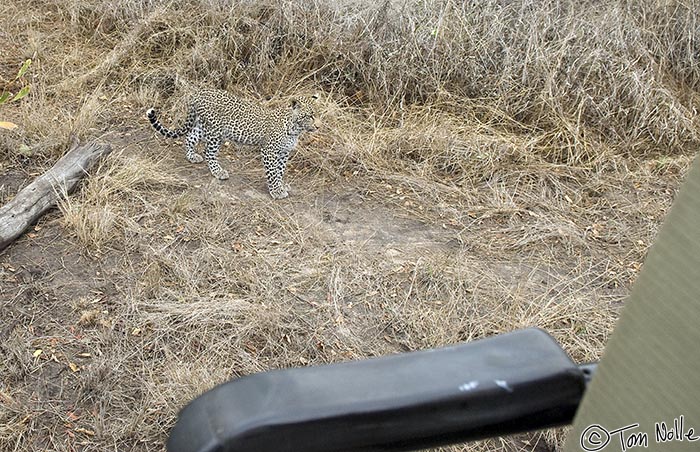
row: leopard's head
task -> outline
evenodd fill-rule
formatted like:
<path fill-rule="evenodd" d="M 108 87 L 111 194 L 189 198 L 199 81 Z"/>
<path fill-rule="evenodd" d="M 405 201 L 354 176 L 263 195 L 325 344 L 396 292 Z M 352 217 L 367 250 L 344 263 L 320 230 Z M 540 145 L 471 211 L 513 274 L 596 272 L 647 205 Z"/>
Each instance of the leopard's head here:
<path fill-rule="evenodd" d="M 292 130 L 289 131 L 293 133 L 312 132 L 318 130 L 319 126 L 316 117 L 314 106 L 319 96 L 315 94 L 309 97 L 299 97 L 295 98 L 290 101 L 290 106 L 292 118 Z"/>

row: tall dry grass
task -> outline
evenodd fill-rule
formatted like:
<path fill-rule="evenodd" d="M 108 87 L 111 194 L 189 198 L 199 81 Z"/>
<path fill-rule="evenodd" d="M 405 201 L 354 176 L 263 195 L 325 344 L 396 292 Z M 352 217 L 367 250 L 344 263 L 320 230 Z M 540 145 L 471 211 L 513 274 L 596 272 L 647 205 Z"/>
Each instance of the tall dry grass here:
<path fill-rule="evenodd" d="M 470 3 L 447 0 L 439 2 L 406 1 L 288 2 L 139 2 L 131 0 L 108 2 L 67 0 L 58 2 L 11 5 L 5 21 L 13 26 L 7 41 L 17 59 L 34 56 L 37 62 L 33 72 L 36 89 L 24 108 L 26 128 L 37 127 L 36 112 L 59 97 L 66 105 L 57 109 L 71 112 L 72 119 L 94 92 L 99 91 L 110 101 L 133 95 L 137 89 L 172 95 L 183 82 L 247 91 L 260 97 L 293 92 L 308 86 L 325 90 L 341 105 L 381 117 L 389 125 L 399 125 L 406 108 L 417 104 L 458 114 L 460 120 L 471 121 L 462 111 L 475 104 L 477 119 L 514 132 L 547 132 L 549 160 L 574 163 L 594 159 L 600 146 L 612 146 L 616 151 L 635 154 L 681 152 L 697 140 L 697 89 L 700 82 L 698 5 L 696 1 L 491 1 Z M 62 128 L 82 128 L 56 112 Z M 43 134 L 26 131 L 36 141 Z"/>

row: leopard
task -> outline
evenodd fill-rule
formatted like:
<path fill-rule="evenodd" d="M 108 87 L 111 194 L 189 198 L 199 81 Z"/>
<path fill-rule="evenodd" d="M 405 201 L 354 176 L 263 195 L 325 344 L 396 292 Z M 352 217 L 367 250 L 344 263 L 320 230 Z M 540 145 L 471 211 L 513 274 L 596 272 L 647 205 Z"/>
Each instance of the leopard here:
<path fill-rule="evenodd" d="M 178 138 L 186 135 L 185 145 L 185 160 L 197 164 L 206 160 L 211 175 L 220 180 L 229 179 L 229 173 L 219 163 L 217 156 L 223 143 L 228 141 L 241 145 L 249 145 L 259 147 L 267 181 L 267 186 L 270 196 L 276 200 L 283 199 L 289 196 L 290 186 L 283 181 L 285 175 L 290 154 L 298 142 L 301 135 L 307 132 L 316 132 L 319 128 L 315 105 L 319 97 L 318 94 L 294 97 L 280 107 L 270 107 L 223 90 L 215 89 L 202 89 L 191 96 L 188 103 L 186 120 L 182 126 L 174 130 L 169 129 L 159 121 L 156 109 L 152 107 L 147 110 L 146 115 L 154 129 L 167 138 Z M 205 145 L 204 157 L 197 152 L 197 145 L 202 140 Z"/>

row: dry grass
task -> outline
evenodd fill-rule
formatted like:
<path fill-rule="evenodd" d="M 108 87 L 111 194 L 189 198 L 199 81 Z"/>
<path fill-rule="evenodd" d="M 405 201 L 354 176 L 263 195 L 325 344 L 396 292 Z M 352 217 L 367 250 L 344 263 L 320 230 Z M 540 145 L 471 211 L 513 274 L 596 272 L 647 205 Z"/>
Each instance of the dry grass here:
<path fill-rule="evenodd" d="M 0 33 L 0 82 L 10 77 L 24 58 L 33 57 L 30 97 L 0 109 L 0 117 L 22 125 L 17 131 L 0 133 L 0 202 L 9 199 L 22 184 L 65 151 L 70 135 L 111 140 L 116 150 L 59 209 L 1 255 L 0 259 L 0 406 L 0 450 L 160 450 L 179 408 L 197 394 L 231 377 L 274 368 L 326 363 L 448 344 L 535 325 L 551 332 L 578 362 L 598 359 L 623 301 L 699 143 L 700 29 L 698 1 L 588 1 L 376 2 L 357 1 L 169 2 L 63 0 L 7 4 Z M 319 91 L 323 130 L 302 141 L 290 164 L 291 198 L 275 203 L 265 193 L 261 166 L 254 150 L 225 148 L 222 159 L 233 177 L 221 185 L 202 166 L 187 165 L 176 145 L 153 138 L 142 112 L 158 104 L 173 123 L 182 118 L 184 94 L 205 84 L 276 102 L 292 93 Z M 552 429 L 541 434 L 479 442 L 449 450 L 557 451 L 565 433 Z"/>

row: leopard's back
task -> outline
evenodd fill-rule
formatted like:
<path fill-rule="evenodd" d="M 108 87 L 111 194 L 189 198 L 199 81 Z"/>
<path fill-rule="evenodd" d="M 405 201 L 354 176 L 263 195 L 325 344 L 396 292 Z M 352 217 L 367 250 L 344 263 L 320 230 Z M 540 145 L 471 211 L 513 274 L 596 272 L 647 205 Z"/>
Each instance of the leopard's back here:
<path fill-rule="evenodd" d="M 262 145 L 269 133 L 270 123 L 275 121 L 270 116 L 270 112 L 260 105 L 247 99 L 231 94 L 225 91 L 208 89 L 196 93 L 191 100 L 191 104 L 201 122 L 205 134 L 210 133 L 220 136 L 225 140 L 231 140 L 241 144 L 250 145 Z"/>

